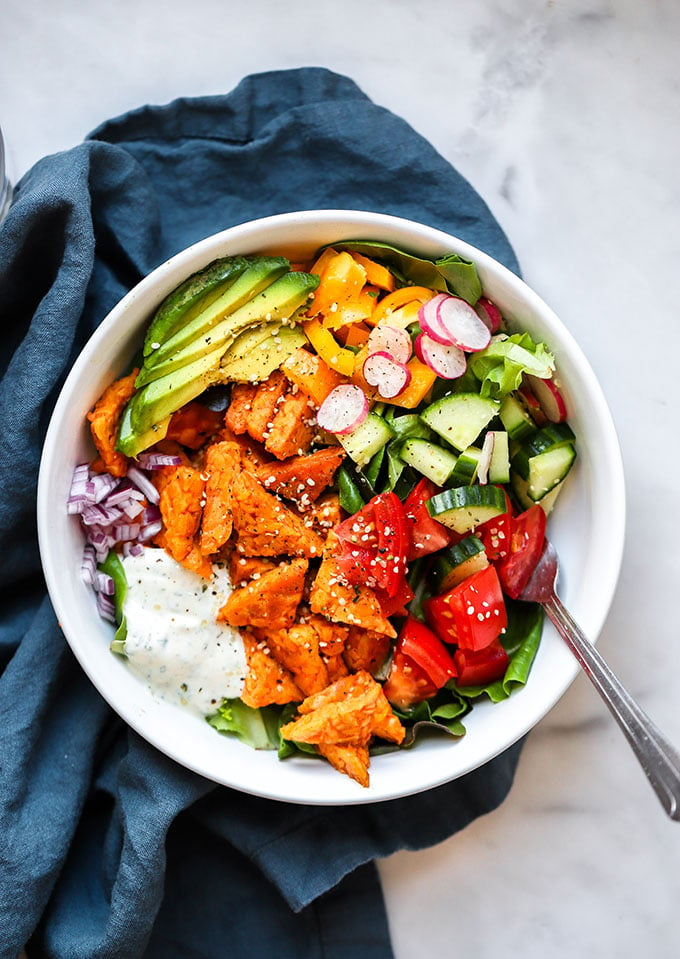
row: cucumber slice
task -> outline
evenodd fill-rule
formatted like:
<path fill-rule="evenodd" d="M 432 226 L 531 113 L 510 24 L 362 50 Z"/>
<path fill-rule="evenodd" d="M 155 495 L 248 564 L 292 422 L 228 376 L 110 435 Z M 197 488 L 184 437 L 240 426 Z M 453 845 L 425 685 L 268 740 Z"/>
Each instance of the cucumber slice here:
<path fill-rule="evenodd" d="M 459 456 L 450 477 L 451 482 L 458 485 L 469 485 L 474 482 L 477 472 L 482 452 L 481 448 L 474 446 L 468 446 Z"/>
<path fill-rule="evenodd" d="M 475 536 L 471 534 L 452 546 L 438 552 L 433 566 L 430 572 L 430 576 L 437 593 L 446 592 L 474 573 L 488 566 L 489 562 L 482 542 Z"/>
<path fill-rule="evenodd" d="M 337 438 L 351 459 L 360 467 L 367 465 L 373 456 L 393 438 L 393 431 L 387 422 L 380 416 L 370 411 L 366 418 L 358 427 L 347 434 L 338 436 Z"/>
<path fill-rule="evenodd" d="M 509 394 L 503 401 L 499 410 L 499 417 L 510 439 L 521 442 L 537 431 L 537 425 L 528 413 L 519 399 L 513 394 Z"/>
<path fill-rule="evenodd" d="M 418 438 L 411 438 L 404 442 L 400 450 L 400 455 L 403 460 L 423 475 L 439 486 L 445 486 L 457 462 L 457 458 L 454 453 L 424 439 Z"/>
<path fill-rule="evenodd" d="M 554 447 L 529 459 L 528 477 L 524 477 L 527 481 L 527 494 L 532 501 L 538 502 L 562 482 L 572 467 L 576 456 L 576 452 L 572 444 Z"/>
<path fill-rule="evenodd" d="M 557 424 L 551 424 L 539 430 L 526 440 L 514 454 L 511 461 L 512 469 L 524 479 L 529 479 L 530 462 L 535 457 L 548 451 L 569 445 L 573 445 L 575 438 L 573 431 L 565 422 Z"/>
<path fill-rule="evenodd" d="M 537 501 L 532 500 L 528 493 L 528 482 L 518 475 L 513 473 L 511 480 L 511 484 L 512 490 L 521 509 L 526 509 L 538 504 L 549 517 L 558 497 L 564 486 L 564 482 L 561 482 Z"/>
<path fill-rule="evenodd" d="M 507 505 L 505 491 L 499 487 L 490 485 L 461 486 L 442 491 L 426 502 L 429 514 L 448 527 L 459 533 L 472 532 L 478 525 L 506 512 Z"/>
<path fill-rule="evenodd" d="M 433 403 L 420 415 L 424 423 L 459 451 L 464 450 L 473 443 L 482 431 L 499 411 L 500 405 L 498 401 L 472 393 L 460 393 L 445 397 Z"/>
<path fill-rule="evenodd" d="M 492 454 L 488 472 L 488 479 L 490 483 L 506 485 L 510 480 L 509 436 L 507 432 L 503 430 L 493 431 L 494 441 Z"/>

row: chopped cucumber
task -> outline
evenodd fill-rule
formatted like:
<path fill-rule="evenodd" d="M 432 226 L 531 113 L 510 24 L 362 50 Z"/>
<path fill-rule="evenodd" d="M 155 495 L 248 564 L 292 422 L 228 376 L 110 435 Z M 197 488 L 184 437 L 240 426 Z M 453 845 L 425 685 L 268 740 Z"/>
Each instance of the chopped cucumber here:
<path fill-rule="evenodd" d="M 528 479 L 531 460 L 537 456 L 551 450 L 568 445 L 572 446 L 575 438 L 573 431 L 565 422 L 556 424 L 550 424 L 537 431 L 522 443 L 518 450 L 514 454 L 511 461 L 512 469 L 524 479 Z"/>
<path fill-rule="evenodd" d="M 472 393 L 461 393 L 445 397 L 431 404 L 421 415 L 421 419 L 435 432 L 460 452 L 471 445 L 499 411 L 500 405 L 498 401 Z"/>
<path fill-rule="evenodd" d="M 537 426 L 516 395 L 511 393 L 504 398 L 499 410 L 499 416 L 504 427 L 508 434 L 510 439 L 517 441 L 522 441 L 536 432 Z"/>
<path fill-rule="evenodd" d="M 510 480 L 509 436 L 507 432 L 503 430 L 493 431 L 494 441 L 493 449 L 489 466 L 488 477 L 489 482 L 497 484 L 507 484 Z"/>
<path fill-rule="evenodd" d="M 427 501 L 428 512 L 441 523 L 459 533 L 472 532 L 478 525 L 506 512 L 507 506 L 505 491 L 499 487 L 491 485 L 475 485 L 471 486 L 462 486 L 442 491 Z"/>
<path fill-rule="evenodd" d="M 437 553 L 430 574 L 433 583 L 438 593 L 445 592 L 457 585 L 470 575 L 488 566 L 489 562 L 482 542 L 472 534 L 455 544 Z"/>
<path fill-rule="evenodd" d="M 532 457 L 529 461 L 528 475 L 522 478 L 527 479 L 527 493 L 530 499 L 536 502 L 540 500 L 563 481 L 573 464 L 576 456 L 576 452 L 572 444 L 568 444 L 561 446 L 556 446 Z"/>
<path fill-rule="evenodd" d="M 511 479 L 512 490 L 521 508 L 526 509 L 538 504 L 548 516 L 551 512 L 559 495 L 563 488 L 564 484 L 563 482 L 558 483 L 552 490 L 544 495 L 540 500 L 536 501 L 532 500 L 528 493 L 528 482 L 515 473 L 513 473 Z"/>
<path fill-rule="evenodd" d="M 370 411 L 365 420 L 356 428 L 346 435 L 338 435 L 338 439 L 350 458 L 359 466 L 365 466 L 378 451 L 387 444 L 394 434 L 389 424 L 380 416 Z"/>
<path fill-rule="evenodd" d="M 446 485 L 458 459 L 454 453 L 424 439 L 418 438 L 409 438 L 402 444 L 400 451 L 400 455 L 403 460 L 437 485 L 442 486 Z"/>
<path fill-rule="evenodd" d="M 450 477 L 451 482 L 458 485 L 468 485 L 474 482 L 477 472 L 482 452 L 481 448 L 474 446 L 468 446 L 459 456 Z"/>

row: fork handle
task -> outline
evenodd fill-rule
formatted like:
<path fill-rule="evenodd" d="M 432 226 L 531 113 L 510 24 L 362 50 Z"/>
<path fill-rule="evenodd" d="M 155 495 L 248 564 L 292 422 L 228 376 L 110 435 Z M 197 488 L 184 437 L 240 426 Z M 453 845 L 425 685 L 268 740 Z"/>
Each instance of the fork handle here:
<path fill-rule="evenodd" d="M 557 595 L 553 594 L 543 605 L 551 621 L 601 695 L 629 742 L 656 794 L 670 818 L 680 822 L 680 755 L 662 734 L 626 690 L 597 650 L 587 638 Z"/>

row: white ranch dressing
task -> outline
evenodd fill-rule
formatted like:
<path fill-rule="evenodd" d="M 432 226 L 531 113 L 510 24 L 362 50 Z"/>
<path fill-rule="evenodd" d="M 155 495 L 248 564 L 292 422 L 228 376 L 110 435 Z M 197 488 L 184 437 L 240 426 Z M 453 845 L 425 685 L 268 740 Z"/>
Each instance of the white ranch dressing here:
<path fill-rule="evenodd" d="M 123 608 L 127 626 L 125 649 L 130 667 L 160 699 L 187 707 L 204 716 L 212 714 L 224 698 L 239 697 L 243 686 L 246 664 L 242 638 L 236 629 L 216 621 L 217 613 L 233 589 L 227 570 L 214 566 L 214 577 L 209 584 L 205 579 L 180 565 L 162 549 L 145 548 L 142 555 L 122 559 L 128 586 Z"/>

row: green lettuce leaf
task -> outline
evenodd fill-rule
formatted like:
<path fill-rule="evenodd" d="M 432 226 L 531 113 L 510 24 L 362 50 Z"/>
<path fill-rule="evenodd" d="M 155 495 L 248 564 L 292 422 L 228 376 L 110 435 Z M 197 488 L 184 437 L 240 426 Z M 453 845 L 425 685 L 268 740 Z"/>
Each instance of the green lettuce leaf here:
<path fill-rule="evenodd" d="M 388 266 L 402 282 L 453 293 L 474 305 L 482 294 L 481 283 L 474 263 L 456 254 L 452 253 L 435 260 L 428 260 L 406 252 L 390 245 L 373 241 L 351 240 L 330 244 L 335 250 L 353 251 L 381 262 Z"/>
<path fill-rule="evenodd" d="M 493 337 L 489 346 L 469 357 L 469 365 L 476 378 L 481 381 L 480 392 L 482 396 L 499 399 L 519 388 L 524 372 L 532 374 L 540 378 L 550 378 L 555 368 L 554 356 L 542 342 L 535 343 L 527 332 L 508 336 L 503 334 Z"/>
<path fill-rule="evenodd" d="M 280 710 L 274 707 L 265 707 L 257 709 L 248 706 L 239 699 L 224 699 L 216 712 L 206 718 L 209 724 L 219 732 L 233 734 L 246 744 L 256 749 L 278 749 L 280 744 L 279 726 Z"/>

